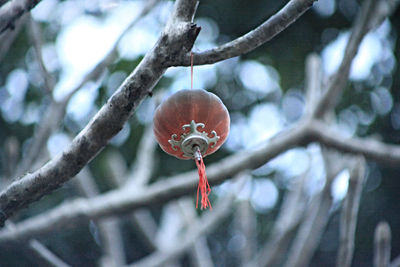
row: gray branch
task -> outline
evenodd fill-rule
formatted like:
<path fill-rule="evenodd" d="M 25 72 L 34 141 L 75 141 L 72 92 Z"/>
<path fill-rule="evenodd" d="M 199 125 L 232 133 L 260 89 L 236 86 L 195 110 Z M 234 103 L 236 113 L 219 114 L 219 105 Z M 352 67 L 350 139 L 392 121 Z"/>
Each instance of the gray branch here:
<path fill-rule="evenodd" d="M 29 246 L 37 255 L 39 257 L 45 261 L 48 264 L 53 267 L 68 267 L 71 265 L 69 265 L 63 261 L 50 251 L 43 245 L 38 241 L 36 240 L 30 240 L 29 242 Z"/>
<path fill-rule="evenodd" d="M 291 248 L 288 253 L 288 258 L 284 266 L 287 267 L 299 267 L 308 266 L 312 256 L 319 242 L 330 216 L 330 210 L 332 203 L 331 186 L 334 179 L 344 168 L 345 162 L 341 154 L 331 151 L 327 151 L 323 150 L 326 179 L 325 184 L 321 192 L 314 197 L 305 212 L 305 215 Z"/>
<path fill-rule="evenodd" d="M 190 51 L 200 30 L 197 26 L 189 22 L 182 21 L 175 27 L 168 22 L 166 29 L 161 35 L 157 43 L 134 70 L 89 123 L 74 139 L 68 148 L 34 173 L 29 173 L 14 182 L 0 193 L 0 225 L 16 211 L 26 206 L 59 187 L 74 176 L 95 156 L 101 151 L 111 138 L 117 134 L 142 101 L 152 90 L 167 68 L 172 54 L 178 55 Z M 175 9 L 197 5 L 195 0 L 189 1 L 176 1 Z M 169 19 L 176 21 L 175 17 Z"/>
<path fill-rule="evenodd" d="M 378 224 L 375 230 L 374 243 L 374 267 L 388 267 L 390 263 L 391 247 L 391 232 L 390 227 L 388 223 L 383 221 Z"/>
<path fill-rule="evenodd" d="M 345 152 L 364 155 L 366 158 L 382 164 L 394 167 L 398 167 L 400 162 L 400 146 L 396 145 L 388 144 L 370 138 L 344 137 L 331 127 L 320 121 L 314 121 L 308 123 L 309 135 L 310 138 L 325 145 Z"/>
<path fill-rule="evenodd" d="M 20 18 L 23 15 L 27 12 L 31 12 L 29 11 L 36 6 L 41 0 L 11 0 L 0 7 L 0 34 L 2 33 L 8 29 L 13 29 Z"/>
<path fill-rule="evenodd" d="M 340 235 L 339 248 L 337 256 L 336 265 L 338 267 L 350 267 L 351 265 L 354 249 L 354 243 L 357 220 L 358 211 L 360 203 L 362 188 L 364 183 L 365 173 L 365 161 L 362 157 L 358 157 L 351 171 L 347 195 L 342 209 L 340 223 Z"/>
<path fill-rule="evenodd" d="M 228 43 L 210 50 L 198 53 L 193 53 L 193 57 L 194 65 L 212 64 L 213 63 L 241 55 L 249 52 L 272 39 L 278 34 L 289 26 L 305 13 L 313 4 L 316 0 L 291 0 L 278 12 L 258 27 L 246 34 Z M 175 66 L 190 66 L 190 52 L 177 59 L 171 64 Z"/>
<path fill-rule="evenodd" d="M 383 15 L 378 12 L 379 8 L 377 8 L 378 2 L 382 2 L 384 1 L 366 0 L 363 5 L 355 21 L 350 37 L 346 46 L 343 58 L 338 69 L 329 82 L 327 90 L 323 94 L 314 110 L 313 115 L 316 118 L 321 118 L 325 113 L 333 108 L 337 101 L 341 93 L 344 89 L 348 80 L 351 64 L 357 53 L 360 44 L 367 32 L 375 25 L 371 25 L 370 21 L 376 21 L 377 17 Z M 386 17 L 390 13 L 386 13 L 383 17 Z"/>

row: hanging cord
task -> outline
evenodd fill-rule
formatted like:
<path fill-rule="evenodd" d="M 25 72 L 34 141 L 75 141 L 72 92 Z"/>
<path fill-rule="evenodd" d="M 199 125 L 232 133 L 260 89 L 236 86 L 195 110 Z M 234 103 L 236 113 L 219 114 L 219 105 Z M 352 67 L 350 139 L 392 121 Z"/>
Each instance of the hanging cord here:
<path fill-rule="evenodd" d="M 205 209 L 209 206 L 212 211 L 212 207 L 208 197 L 211 191 L 211 188 L 209 184 L 207 179 L 205 167 L 202 156 L 200 150 L 198 146 L 195 146 L 193 150 L 194 150 L 194 158 L 197 168 L 198 168 L 199 182 L 197 191 L 196 208 L 198 208 L 199 196 L 199 190 L 201 193 L 201 209 Z"/>
<path fill-rule="evenodd" d="M 192 51 L 190 55 L 191 69 L 191 89 L 193 89 L 193 53 Z"/>

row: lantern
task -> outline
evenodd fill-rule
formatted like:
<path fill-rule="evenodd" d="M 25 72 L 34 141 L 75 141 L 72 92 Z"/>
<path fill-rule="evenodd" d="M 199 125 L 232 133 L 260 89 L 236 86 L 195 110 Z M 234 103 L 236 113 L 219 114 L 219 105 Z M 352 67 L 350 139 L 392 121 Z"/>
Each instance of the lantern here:
<path fill-rule="evenodd" d="M 153 121 L 155 137 L 163 151 L 180 159 L 194 159 L 198 168 L 199 178 L 199 183 L 197 193 L 196 209 L 198 204 L 199 190 L 201 193 L 201 209 L 211 206 L 208 197 L 211 190 L 207 180 L 203 158 L 204 157 L 213 153 L 224 143 L 229 133 L 230 121 L 229 114 L 226 108 L 222 102 L 215 94 L 202 90 L 189 90 L 185 89 L 178 92 L 171 96 L 157 107 Z"/>

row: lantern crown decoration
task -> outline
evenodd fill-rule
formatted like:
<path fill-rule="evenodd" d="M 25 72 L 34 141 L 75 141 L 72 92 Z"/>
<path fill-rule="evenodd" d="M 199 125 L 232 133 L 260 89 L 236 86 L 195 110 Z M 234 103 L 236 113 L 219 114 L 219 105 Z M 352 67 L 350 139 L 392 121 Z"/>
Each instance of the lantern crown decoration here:
<path fill-rule="evenodd" d="M 206 208 L 211 206 L 208 196 L 211 190 L 207 180 L 203 158 L 204 157 L 213 153 L 224 143 L 229 133 L 230 121 L 229 114 L 226 108 L 222 102 L 215 94 L 199 89 L 193 90 L 183 89 L 174 94 L 161 103 L 156 110 L 155 115 L 153 120 L 155 137 L 163 150 L 167 153 L 181 159 L 194 159 L 198 168 L 199 180 L 199 184 L 197 192 L 197 200 L 199 196 L 199 190 L 201 193 L 201 208 Z"/>

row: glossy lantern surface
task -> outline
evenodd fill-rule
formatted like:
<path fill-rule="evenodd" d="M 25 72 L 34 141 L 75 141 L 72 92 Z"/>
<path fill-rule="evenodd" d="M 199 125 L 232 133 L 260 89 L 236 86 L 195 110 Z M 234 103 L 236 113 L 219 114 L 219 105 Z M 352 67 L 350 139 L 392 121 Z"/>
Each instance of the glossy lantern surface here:
<path fill-rule="evenodd" d="M 167 153 L 181 159 L 190 159 L 184 156 L 180 148 L 173 150 L 171 145 L 168 141 L 174 133 L 179 137 L 184 133 L 188 133 L 189 129 L 182 130 L 182 125 L 189 124 L 193 120 L 197 123 L 202 123 L 206 126 L 203 128 L 199 127 L 198 130 L 202 132 L 204 131 L 210 135 L 214 129 L 219 137 L 220 137 L 214 147 L 209 146 L 203 157 L 213 153 L 224 143 L 228 135 L 230 126 L 230 120 L 228 111 L 220 99 L 214 94 L 204 90 L 194 89 L 184 89 L 171 96 L 157 107 L 154 118 L 154 134 L 161 148 Z"/>

